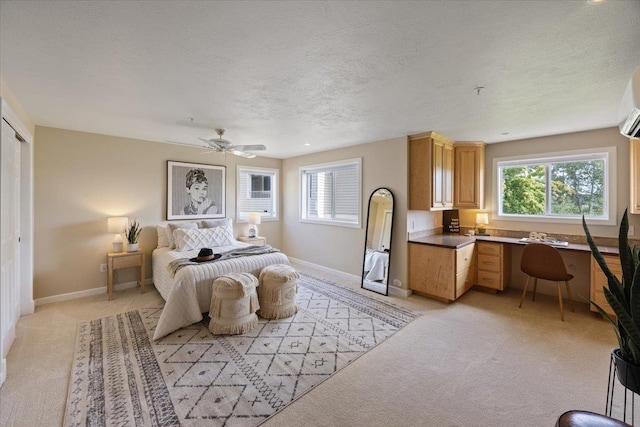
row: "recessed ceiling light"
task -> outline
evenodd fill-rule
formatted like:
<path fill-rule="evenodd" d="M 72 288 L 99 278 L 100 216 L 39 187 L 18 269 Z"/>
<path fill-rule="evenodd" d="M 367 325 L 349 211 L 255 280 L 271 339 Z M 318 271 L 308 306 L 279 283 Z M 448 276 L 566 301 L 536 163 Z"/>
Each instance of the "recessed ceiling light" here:
<path fill-rule="evenodd" d="M 603 2 L 605 0 L 587 0 L 587 3 L 590 4 L 595 4 Z"/>
<path fill-rule="evenodd" d="M 305 143 L 304 146 L 309 146 L 312 144 L 308 143 Z"/>

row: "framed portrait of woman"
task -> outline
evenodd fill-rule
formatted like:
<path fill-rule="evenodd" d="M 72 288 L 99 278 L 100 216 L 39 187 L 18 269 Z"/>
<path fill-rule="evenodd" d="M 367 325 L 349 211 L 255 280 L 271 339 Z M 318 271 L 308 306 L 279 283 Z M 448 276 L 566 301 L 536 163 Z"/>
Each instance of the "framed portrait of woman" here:
<path fill-rule="evenodd" d="M 225 182 L 226 168 L 222 166 L 172 161 L 167 161 L 167 220 L 224 218 L 226 214 L 225 203 Z"/>

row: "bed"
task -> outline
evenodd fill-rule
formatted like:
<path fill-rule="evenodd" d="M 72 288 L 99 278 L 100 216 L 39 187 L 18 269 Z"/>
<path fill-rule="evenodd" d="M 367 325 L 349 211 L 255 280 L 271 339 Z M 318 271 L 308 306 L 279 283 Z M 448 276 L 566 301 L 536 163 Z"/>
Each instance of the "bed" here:
<path fill-rule="evenodd" d="M 367 280 L 386 283 L 388 267 L 389 255 L 387 252 L 383 252 L 377 251 L 371 248 L 366 248 L 364 267 L 364 278 Z"/>
<path fill-rule="evenodd" d="M 154 285 L 166 302 L 161 314 L 153 337 L 154 341 L 181 328 L 200 321 L 209 310 L 212 292 L 212 285 L 215 278 L 231 272 L 249 272 L 257 277 L 264 266 L 275 264 L 290 264 L 286 255 L 279 251 L 257 255 L 251 255 L 185 266 L 176 271 L 174 277 L 167 267 L 172 260 L 188 258 L 196 258 L 201 247 L 211 247 L 214 253 L 223 253 L 234 249 L 248 247 L 252 245 L 236 241 L 232 236 L 221 245 L 215 246 L 206 241 L 200 241 L 198 247 L 192 248 L 179 245 L 172 249 L 170 244 L 166 246 L 162 245 L 161 232 L 158 227 L 159 247 L 152 252 L 152 265 Z M 186 231 L 194 236 L 203 232 Z"/>

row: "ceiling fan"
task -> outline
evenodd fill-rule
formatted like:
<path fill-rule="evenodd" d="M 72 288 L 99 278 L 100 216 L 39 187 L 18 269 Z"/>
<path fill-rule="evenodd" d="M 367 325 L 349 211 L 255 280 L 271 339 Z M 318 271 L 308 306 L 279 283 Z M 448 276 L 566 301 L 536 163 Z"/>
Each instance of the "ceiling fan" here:
<path fill-rule="evenodd" d="M 229 141 L 222 138 L 225 131 L 224 129 L 214 129 L 218 135 L 218 138 L 208 139 L 198 138 L 205 143 L 207 147 L 219 152 L 228 152 L 241 157 L 250 158 L 256 157 L 256 155 L 252 153 L 248 153 L 247 151 L 262 151 L 266 150 L 266 146 L 261 144 L 253 145 L 234 145 Z"/>

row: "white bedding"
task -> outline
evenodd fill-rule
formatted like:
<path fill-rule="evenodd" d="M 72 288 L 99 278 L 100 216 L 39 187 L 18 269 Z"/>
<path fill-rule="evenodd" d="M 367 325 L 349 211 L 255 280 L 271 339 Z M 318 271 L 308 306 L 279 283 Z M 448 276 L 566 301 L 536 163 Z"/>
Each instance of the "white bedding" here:
<path fill-rule="evenodd" d="M 209 311 L 212 293 L 212 285 L 215 278 L 231 272 L 249 272 L 257 277 L 264 266 L 275 264 L 289 264 L 289 260 L 284 253 L 280 252 L 258 255 L 246 256 L 224 260 L 186 266 L 177 271 L 174 278 L 171 278 L 166 266 L 173 260 L 181 258 L 193 258 L 198 255 L 199 249 L 179 252 L 165 247 L 154 249 L 152 256 L 152 262 L 154 285 L 166 302 L 158 322 L 153 339 L 158 339 L 176 330 L 202 320 L 202 314 Z M 238 241 L 237 244 L 212 248 L 214 253 L 221 253 L 236 248 L 250 245 Z"/>
<path fill-rule="evenodd" d="M 365 257 L 365 263 L 364 267 L 365 275 L 365 279 L 372 281 L 385 281 L 388 267 L 389 253 L 376 251 L 367 247 Z"/>

